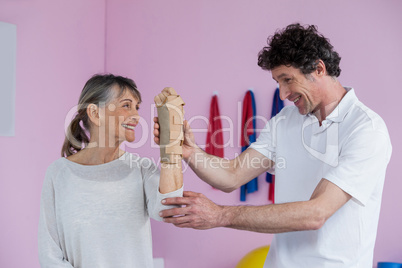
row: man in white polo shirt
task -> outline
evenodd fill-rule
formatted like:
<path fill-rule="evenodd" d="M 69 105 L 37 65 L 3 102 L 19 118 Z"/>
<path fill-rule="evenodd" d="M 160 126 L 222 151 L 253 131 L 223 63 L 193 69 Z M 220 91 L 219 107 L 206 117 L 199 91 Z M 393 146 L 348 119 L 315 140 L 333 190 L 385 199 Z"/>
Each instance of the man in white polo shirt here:
<path fill-rule="evenodd" d="M 223 227 L 276 234 L 267 257 L 264 268 L 273 267 L 304 267 L 308 268 L 337 267 L 360 268 L 372 267 L 374 246 L 376 235 L 386 168 L 390 158 L 392 149 L 386 125 L 381 117 L 361 103 L 356 96 L 354 89 L 342 86 L 337 79 L 341 71 L 339 67 L 340 57 L 326 38 L 317 32 L 316 27 L 293 24 L 269 37 L 268 44 L 259 54 L 258 64 L 265 70 L 270 70 L 273 78 L 280 86 L 280 97 L 294 102 L 294 106 L 285 107 L 278 115 L 269 121 L 255 143 L 234 160 L 225 160 L 206 154 L 195 143 L 189 125 L 185 123 L 185 141 L 183 157 L 199 177 L 216 188 L 229 193 L 262 173 L 268 171 L 276 174 L 275 195 L 275 204 L 260 206 L 218 206 L 201 194 L 192 192 L 185 192 L 183 197 L 165 199 L 165 204 L 185 205 L 184 207 L 165 210 L 160 213 L 165 222 L 172 223 L 179 227 L 189 227 L 199 229 Z M 158 123 L 155 123 L 155 142 L 159 140 Z"/>

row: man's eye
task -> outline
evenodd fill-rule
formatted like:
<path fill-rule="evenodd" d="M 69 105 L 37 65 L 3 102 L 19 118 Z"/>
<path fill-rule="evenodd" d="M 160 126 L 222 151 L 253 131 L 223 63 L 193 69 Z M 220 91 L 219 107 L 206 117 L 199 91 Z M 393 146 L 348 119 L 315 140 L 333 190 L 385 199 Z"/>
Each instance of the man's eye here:
<path fill-rule="evenodd" d="M 289 83 L 291 80 L 291 78 L 286 78 L 283 80 L 287 83 Z"/>

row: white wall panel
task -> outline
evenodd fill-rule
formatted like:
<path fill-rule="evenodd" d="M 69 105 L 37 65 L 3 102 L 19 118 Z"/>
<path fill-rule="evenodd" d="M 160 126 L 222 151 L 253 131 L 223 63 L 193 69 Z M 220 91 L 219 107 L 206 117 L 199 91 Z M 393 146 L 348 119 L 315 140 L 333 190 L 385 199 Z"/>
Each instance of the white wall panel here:
<path fill-rule="evenodd" d="M 0 136 L 15 136 L 15 98 L 16 76 L 16 25 L 0 22 Z"/>

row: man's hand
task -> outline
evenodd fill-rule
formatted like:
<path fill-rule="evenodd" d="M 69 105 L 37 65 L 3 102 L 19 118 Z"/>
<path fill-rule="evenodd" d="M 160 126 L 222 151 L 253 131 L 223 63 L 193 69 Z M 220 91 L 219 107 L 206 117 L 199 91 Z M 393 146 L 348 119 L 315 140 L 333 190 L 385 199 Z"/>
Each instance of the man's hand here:
<path fill-rule="evenodd" d="M 160 216 L 163 217 L 166 223 L 171 223 L 178 227 L 184 228 L 207 229 L 224 226 L 224 208 L 214 203 L 202 194 L 189 191 L 184 191 L 183 197 L 166 198 L 162 201 L 164 205 L 181 205 L 182 207 L 164 210 L 160 212 Z"/>
<path fill-rule="evenodd" d="M 191 158 L 192 154 L 196 151 L 197 146 L 195 143 L 195 139 L 189 124 L 186 119 L 185 121 L 184 119 L 184 140 L 182 150 L 183 148 L 183 158 L 186 162 L 190 156 Z M 159 135 L 159 128 L 158 117 L 154 117 L 154 130 L 153 135 L 154 133 L 154 139 L 155 143 L 159 145 L 160 144 Z"/>

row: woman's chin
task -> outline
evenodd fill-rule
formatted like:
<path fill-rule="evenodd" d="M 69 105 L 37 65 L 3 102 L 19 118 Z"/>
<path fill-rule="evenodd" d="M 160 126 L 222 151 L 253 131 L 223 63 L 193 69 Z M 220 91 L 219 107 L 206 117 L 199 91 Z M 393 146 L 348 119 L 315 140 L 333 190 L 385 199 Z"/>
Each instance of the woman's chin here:
<path fill-rule="evenodd" d="M 135 136 L 131 136 L 133 137 L 126 137 L 126 141 L 130 143 L 134 142 L 135 140 Z"/>

